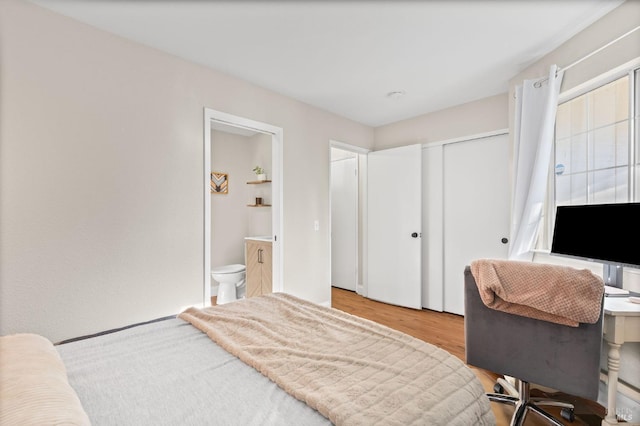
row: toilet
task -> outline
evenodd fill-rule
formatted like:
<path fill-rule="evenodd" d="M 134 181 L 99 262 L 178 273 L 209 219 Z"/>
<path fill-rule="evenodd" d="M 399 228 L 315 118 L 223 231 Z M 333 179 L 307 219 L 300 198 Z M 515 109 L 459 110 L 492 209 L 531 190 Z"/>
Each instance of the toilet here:
<path fill-rule="evenodd" d="M 231 264 L 222 266 L 212 269 L 211 274 L 212 279 L 216 281 L 219 285 L 218 289 L 217 300 L 218 305 L 228 303 L 245 297 L 246 291 L 246 287 L 245 283 L 246 269 L 245 265 L 239 264 Z"/>

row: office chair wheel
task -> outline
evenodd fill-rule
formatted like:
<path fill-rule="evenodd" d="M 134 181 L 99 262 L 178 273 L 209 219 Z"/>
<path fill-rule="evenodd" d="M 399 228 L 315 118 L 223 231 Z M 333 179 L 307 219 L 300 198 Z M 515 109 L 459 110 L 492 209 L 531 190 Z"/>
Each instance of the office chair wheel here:
<path fill-rule="evenodd" d="M 495 383 L 493 387 L 494 394 L 495 393 L 500 394 L 504 394 L 504 390 L 503 386 L 499 383 Z"/>
<path fill-rule="evenodd" d="M 560 412 L 562 418 L 570 422 L 572 422 L 576 419 L 575 418 L 574 410 L 569 408 L 562 408 Z"/>

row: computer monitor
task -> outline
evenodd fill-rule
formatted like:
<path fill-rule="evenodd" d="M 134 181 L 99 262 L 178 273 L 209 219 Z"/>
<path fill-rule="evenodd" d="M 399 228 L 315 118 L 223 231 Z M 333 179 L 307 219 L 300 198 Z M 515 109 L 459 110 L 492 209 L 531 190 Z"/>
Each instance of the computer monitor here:
<path fill-rule="evenodd" d="M 640 268 L 640 203 L 615 203 L 613 204 L 601 204 L 558 206 L 556 212 L 555 223 L 551 250 L 552 254 L 599 262 L 604 264 L 604 272 L 603 276 L 605 284 L 617 287 L 622 287 L 622 266 Z"/>

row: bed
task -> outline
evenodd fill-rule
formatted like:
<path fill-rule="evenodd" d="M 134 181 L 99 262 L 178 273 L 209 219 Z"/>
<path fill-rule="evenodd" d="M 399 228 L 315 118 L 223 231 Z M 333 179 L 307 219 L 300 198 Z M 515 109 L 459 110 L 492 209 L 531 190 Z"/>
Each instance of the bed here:
<path fill-rule="evenodd" d="M 0 369 L 1 424 L 45 424 L 46 416 L 59 424 L 128 425 L 397 425 L 481 425 L 496 424 L 482 386 L 476 376 L 462 361 L 445 351 L 400 332 L 338 310 L 317 305 L 283 293 L 276 293 L 203 309 L 190 308 L 177 316 L 81 340 L 55 345 L 40 336 L 27 334 L 0 337 Z"/>

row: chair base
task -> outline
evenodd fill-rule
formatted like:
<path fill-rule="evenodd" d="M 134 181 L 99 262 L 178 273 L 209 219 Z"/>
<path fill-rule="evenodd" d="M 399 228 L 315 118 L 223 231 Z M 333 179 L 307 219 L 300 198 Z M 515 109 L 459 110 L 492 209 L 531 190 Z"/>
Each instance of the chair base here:
<path fill-rule="evenodd" d="M 515 407 L 514 413 L 511 419 L 510 426 L 520 426 L 524 425 L 525 417 L 529 411 L 533 411 L 545 420 L 549 424 L 557 426 L 564 426 L 564 424 L 539 406 L 553 406 L 562 408 L 562 413 L 564 418 L 571 422 L 573 421 L 573 414 L 574 406 L 568 403 L 540 398 L 534 398 L 530 397 L 530 386 L 528 382 L 518 380 L 518 395 L 516 396 L 497 393 L 488 393 L 486 394 L 490 401 L 495 402 L 512 405 Z"/>

